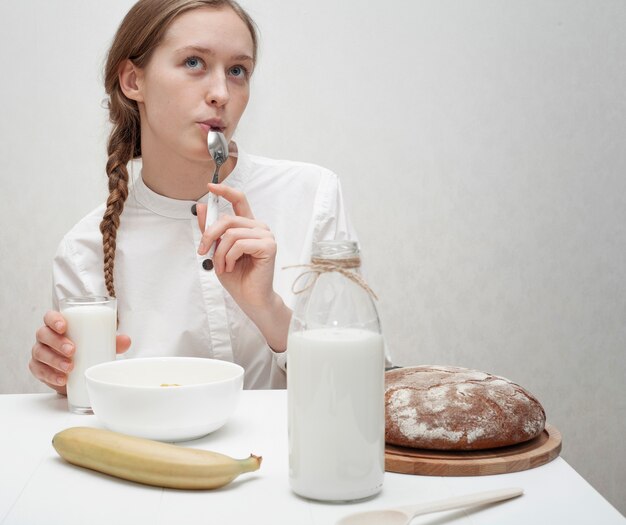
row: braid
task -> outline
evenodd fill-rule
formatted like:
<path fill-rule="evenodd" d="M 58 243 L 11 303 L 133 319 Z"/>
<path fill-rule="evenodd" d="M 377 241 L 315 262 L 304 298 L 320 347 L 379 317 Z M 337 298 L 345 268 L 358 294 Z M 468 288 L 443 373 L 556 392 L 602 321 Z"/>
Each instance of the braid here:
<path fill-rule="evenodd" d="M 116 297 L 114 286 L 114 264 L 117 232 L 120 222 L 120 216 L 123 210 L 125 201 L 128 195 L 128 182 L 129 178 L 126 164 L 130 159 L 132 150 L 129 143 L 124 143 L 121 139 L 119 126 L 111 133 L 108 150 L 109 155 L 106 167 L 106 171 L 109 179 L 108 185 L 109 193 L 107 204 L 100 227 L 103 238 L 104 264 L 104 276 L 108 294 L 112 297 Z"/>
<path fill-rule="evenodd" d="M 117 230 L 120 223 L 120 216 L 123 210 L 125 202 L 128 196 L 128 186 L 129 178 L 127 163 L 133 158 L 140 156 L 139 123 L 138 111 L 125 101 L 120 100 L 120 96 L 112 95 L 110 103 L 110 116 L 114 126 L 109 137 L 108 146 L 108 159 L 106 167 L 109 194 L 100 227 L 103 238 L 104 266 L 104 277 L 108 293 L 111 297 L 115 297 L 114 276 L 114 270 Z"/>

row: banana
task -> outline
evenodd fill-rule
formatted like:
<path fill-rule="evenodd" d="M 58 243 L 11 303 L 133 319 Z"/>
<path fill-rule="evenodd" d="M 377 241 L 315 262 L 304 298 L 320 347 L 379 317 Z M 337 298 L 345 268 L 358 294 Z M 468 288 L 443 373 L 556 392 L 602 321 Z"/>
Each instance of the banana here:
<path fill-rule="evenodd" d="M 57 433 L 51 443 L 60 456 L 70 463 L 124 479 L 154 486 L 181 489 L 212 489 L 224 486 L 243 473 L 259 470 L 262 458 L 251 454 L 247 459 L 237 460 L 225 455 L 210 451 L 188 448 L 127 435 L 102 429 L 86 427 L 72 427 Z"/>

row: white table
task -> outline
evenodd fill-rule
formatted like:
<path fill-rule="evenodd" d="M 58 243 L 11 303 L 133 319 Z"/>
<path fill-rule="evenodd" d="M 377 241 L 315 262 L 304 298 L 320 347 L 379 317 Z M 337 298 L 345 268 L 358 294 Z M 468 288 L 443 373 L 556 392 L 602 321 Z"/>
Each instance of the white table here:
<path fill-rule="evenodd" d="M 73 466 L 63 461 L 51 447 L 51 438 L 57 432 L 70 426 L 101 426 L 96 417 L 69 414 L 65 398 L 53 394 L 0 395 L 0 525 L 56 525 L 88 524 L 125 525 L 261 524 L 282 525 L 333 524 L 340 517 L 354 511 L 406 504 L 484 490 L 514 486 L 522 486 L 526 493 L 520 498 L 477 510 L 454 511 L 418 517 L 413 524 L 580 524 L 624 524 L 626 519 L 600 495 L 561 458 L 533 470 L 503 475 L 459 478 L 415 476 L 386 473 L 383 492 L 369 501 L 350 504 L 327 504 L 305 500 L 291 493 L 288 482 L 286 400 L 286 391 L 244 391 L 236 414 L 223 428 L 208 436 L 183 445 L 209 449 L 242 458 L 252 453 L 264 456 L 260 471 L 241 476 L 228 486 L 214 491 L 180 491 L 139 485 Z"/>

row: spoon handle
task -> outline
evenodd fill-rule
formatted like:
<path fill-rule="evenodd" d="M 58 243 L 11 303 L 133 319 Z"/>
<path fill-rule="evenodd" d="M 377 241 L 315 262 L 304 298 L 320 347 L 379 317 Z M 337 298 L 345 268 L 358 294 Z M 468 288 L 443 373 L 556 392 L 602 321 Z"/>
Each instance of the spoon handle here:
<path fill-rule="evenodd" d="M 207 209 L 205 225 L 205 230 L 210 226 L 217 221 L 218 217 L 218 211 L 219 199 L 217 195 L 210 193 L 208 197 L 207 204 Z M 212 260 L 214 255 L 215 249 L 215 243 L 212 244 L 207 254 L 207 258 Z"/>
<path fill-rule="evenodd" d="M 221 159 L 217 159 L 215 162 L 215 168 L 211 183 L 212 182 L 214 184 L 218 184 L 219 182 L 219 170 L 222 164 Z"/>
<path fill-rule="evenodd" d="M 471 506 L 482 505 L 508 499 L 519 496 L 523 494 L 523 488 L 506 488 L 476 493 L 463 496 L 448 498 L 441 500 L 408 506 L 399 507 L 395 509 L 404 513 L 412 518 L 419 515 Z"/>

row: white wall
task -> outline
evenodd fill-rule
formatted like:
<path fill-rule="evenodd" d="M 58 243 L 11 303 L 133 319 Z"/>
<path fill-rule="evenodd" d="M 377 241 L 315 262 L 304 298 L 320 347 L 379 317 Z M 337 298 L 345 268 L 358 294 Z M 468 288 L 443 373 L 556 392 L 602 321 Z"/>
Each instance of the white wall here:
<path fill-rule="evenodd" d="M 250 152 L 319 163 L 339 172 L 362 244 L 371 285 L 380 296 L 379 307 L 394 360 L 401 364 L 455 364 L 493 372 L 517 381 L 535 393 L 564 437 L 563 456 L 611 502 L 626 513 L 626 399 L 622 384 L 626 376 L 626 147 L 626 4 L 622 0 L 430 1 L 393 0 L 389 2 L 242 0 L 262 29 L 262 52 L 251 105 L 238 140 Z M 35 331 L 49 303 L 50 261 L 62 233 L 105 197 L 105 113 L 102 107 L 101 66 L 110 38 L 132 0 L 0 2 L 0 47 L 2 115 L 0 126 L 0 179 L 2 238 L 0 266 L 1 393 L 43 391 L 28 375 L 26 366 Z"/>

